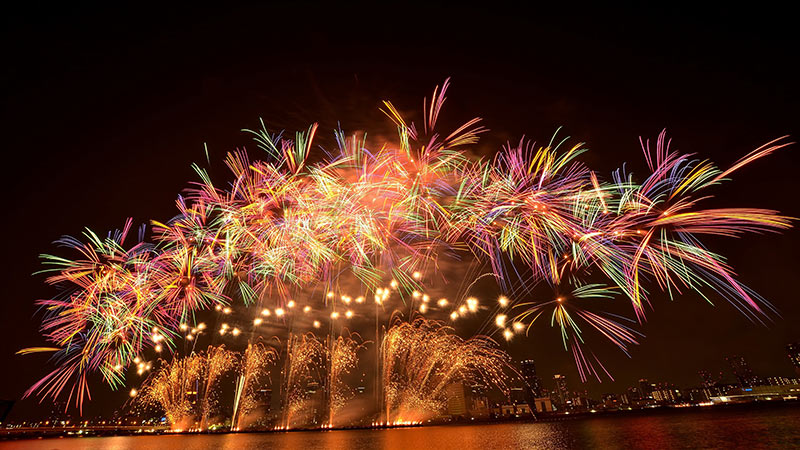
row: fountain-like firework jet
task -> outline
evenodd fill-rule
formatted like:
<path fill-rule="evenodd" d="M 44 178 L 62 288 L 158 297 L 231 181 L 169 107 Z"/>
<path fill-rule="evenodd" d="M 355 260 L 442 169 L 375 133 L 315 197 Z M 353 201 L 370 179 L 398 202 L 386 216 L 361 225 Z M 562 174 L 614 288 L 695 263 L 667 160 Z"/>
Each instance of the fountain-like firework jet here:
<path fill-rule="evenodd" d="M 324 366 L 326 350 L 323 342 L 312 334 L 308 333 L 300 336 L 291 336 L 288 343 L 288 361 L 285 370 L 285 387 L 283 411 L 283 425 L 285 429 L 308 423 L 314 411 L 307 408 L 309 397 L 308 387 L 311 383 L 323 381 L 319 368 Z"/>
<path fill-rule="evenodd" d="M 147 407 L 154 407 L 163 410 L 172 429 L 179 430 L 189 429 L 194 421 L 193 395 L 196 400 L 197 385 L 202 377 L 206 364 L 206 358 L 201 355 L 193 355 L 183 358 L 176 358 L 163 366 L 149 378 L 140 390 L 138 401 Z"/>
<path fill-rule="evenodd" d="M 216 397 L 217 392 L 215 388 L 220 377 L 234 367 L 237 361 L 237 353 L 227 350 L 222 346 L 214 347 L 212 346 L 207 349 L 205 360 L 205 380 L 203 391 L 203 399 L 201 403 L 201 414 L 200 429 L 203 430 L 208 426 L 208 420 L 216 406 Z"/>
<path fill-rule="evenodd" d="M 430 417 L 442 410 L 446 401 L 446 386 L 455 382 L 481 382 L 495 386 L 507 392 L 505 371 L 509 368 L 510 358 L 490 337 L 476 336 L 466 340 L 452 334 L 452 329 L 437 321 L 418 317 L 411 322 L 406 322 L 396 319 L 384 337 L 382 346 L 383 364 L 383 380 L 387 423 L 418 422 Z"/>
<path fill-rule="evenodd" d="M 337 413 L 342 410 L 353 395 L 352 390 L 343 379 L 343 376 L 351 372 L 351 370 L 357 366 L 359 358 L 357 353 L 365 348 L 365 344 L 357 334 L 353 333 L 347 333 L 347 336 L 340 336 L 333 341 L 330 347 L 328 380 L 329 398 L 329 412 L 328 425 L 331 426 L 335 425 L 335 418 Z"/>
<path fill-rule="evenodd" d="M 233 430 L 240 430 L 244 426 L 244 422 L 248 414 L 254 410 L 257 405 L 255 397 L 256 391 L 262 384 L 269 381 L 269 368 L 277 361 L 277 353 L 274 349 L 266 347 L 262 342 L 249 343 L 243 356 L 240 368 L 240 374 L 237 380 L 234 402 L 234 408 L 231 422 Z"/>

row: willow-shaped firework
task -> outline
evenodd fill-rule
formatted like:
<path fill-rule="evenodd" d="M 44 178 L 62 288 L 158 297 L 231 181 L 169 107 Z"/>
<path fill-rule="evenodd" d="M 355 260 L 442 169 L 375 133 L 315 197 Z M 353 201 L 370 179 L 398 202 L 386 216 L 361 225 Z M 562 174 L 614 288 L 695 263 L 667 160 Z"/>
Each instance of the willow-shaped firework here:
<path fill-rule="evenodd" d="M 447 400 L 446 387 L 453 383 L 479 383 L 495 386 L 506 392 L 506 371 L 510 362 L 509 356 L 490 339 L 483 336 L 478 336 L 465 340 L 456 335 L 440 322 L 418 317 L 410 323 L 399 320 L 388 330 L 383 342 L 383 381 L 385 397 L 385 417 L 389 423 L 418 422 L 431 417 L 442 410 Z"/>

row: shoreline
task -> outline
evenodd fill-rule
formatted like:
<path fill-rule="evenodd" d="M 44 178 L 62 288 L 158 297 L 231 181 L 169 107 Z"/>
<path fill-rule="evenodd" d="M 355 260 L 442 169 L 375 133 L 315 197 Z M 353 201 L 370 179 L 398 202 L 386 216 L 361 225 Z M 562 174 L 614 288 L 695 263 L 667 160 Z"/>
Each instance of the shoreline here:
<path fill-rule="evenodd" d="M 260 434 L 372 430 L 376 431 L 394 429 L 452 426 L 550 423 L 568 421 L 577 421 L 595 418 L 643 417 L 687 413 L 710 413 L 791 408 L 800 406 L 800 401 L 795 400 L 777 401 L 680 407 L 662 406 L 653 408 L 610 410 L 590 412 L 551 414 L 534 418 L 529 417 L 471 420 L 439 420 L 422 424 L 374 427 L 370 426 L 360 426 L 329 428 L 300 428 L 284 430 L 265 429 L 234 431 L 173 432 L 166 428 L 159 429 L 136 426 L 120 426 L 101 429 L 88 427 L 36 428 L 0 429 L 0 441 L 13 441 L 93 437 L 138 436 L 152 436 L 156 435 L 171 436 L 248 434 Z"/>

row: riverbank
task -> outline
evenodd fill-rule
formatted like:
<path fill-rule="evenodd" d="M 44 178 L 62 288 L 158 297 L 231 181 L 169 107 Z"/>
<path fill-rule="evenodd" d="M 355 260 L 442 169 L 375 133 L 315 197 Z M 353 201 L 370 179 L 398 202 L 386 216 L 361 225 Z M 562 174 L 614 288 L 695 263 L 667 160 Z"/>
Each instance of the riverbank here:
<path fill-rule="evenodd" d="M 235 431 L 175 432 L 166 427 L 138 426 L 67 427 L 0 428 L 0 440 L 21 440 L 43 438 L 66 438 L 159 435 L 206 435 L 264 433 L 289 433 L 327 431 L 344 431 L 398 429 L 419 427 L 506 424 L 552 423 L 556 422 L 575 421 L 597 418 L 628 418 L 675 415 L 691 412 L 712 414 L 728 411 L 755 411 L 788 408 L 800 409 L 800 400 L 785 401 L 759 402 L 678 407 L 662 406 L 653 408 L 608 410 L 599 410 L 592 412 L 549 414 L 535 417 L 471 419 L 463 420 L 433 420 L 420 424 L 388 426 L 360 426 L 329 428 L 299 428 L 286 430 L 262 429 Z"/>
<path fill-rule="evenodd" d="M 792 405 L 752 405 L 748 407 L 664 410 L 641 414 L 607 414 L 544 422 L 453 423 L 445 426 L 438 425 L 383 429 L 340 429 L 321 432 L 255 432 L 142 435 L 126 436 L 12 440 L 0 442 L 0 450 L 53 450 L 89 450 L 157 448 L 171 450 L 212 450 L 269 448 L 274 449 L 323 448 L 355 450 L 368 449 L 405 450 L 412 448 L 463 450 L 469 448 L 785 448 L 800 448 L 800 409 Z"/>

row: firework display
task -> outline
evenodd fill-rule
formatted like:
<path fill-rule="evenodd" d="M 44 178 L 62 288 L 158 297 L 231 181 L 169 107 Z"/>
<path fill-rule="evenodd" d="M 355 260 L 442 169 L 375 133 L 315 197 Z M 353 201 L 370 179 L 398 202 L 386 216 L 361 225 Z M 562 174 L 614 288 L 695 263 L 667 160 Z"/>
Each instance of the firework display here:
<path fill-rule="evenodd" d="M 288 345 L 289 353 L 287 359 L 286 369 L 285 404 L 283 410 L 282 427 L 286 429 L 310 422 L 315 419 L 316 411 L 307 408 L 310 396 L 322 390 L 323 375 L 321 369 L 324 365 L 326 350 L 322 341 L 312 334 L 308 333 L 300 336 L 293 336 Z"/>
<path fill-rule="evenodd" d="M 509 357 L 493 338 L 481 335 L 465 339 L 446 326 L 469 316 L 487 316 L 489 333 L 507 340 L 530 333 L 541 316 L 560 331 L 565 348 L 572 352 L 581 379 L 607 372 L 585 343 L 584 332 L 590 328 L 624 351 L 642 336 L 633 327 L 644 320 L 656 291 L 672 297 L 692 290 L 705 298 L 714 292 L 757 321 L 772 309 L 769 303 L 738 280 L 724 257 L 703 245 L 703 235 L 730 237 L 789 228 L 791 219 L 771 210 L 748 208 L 704 208 L 709 191 L 744 166 L 790 144 L 784 137 L 750 152 L 727 169 L 673 150 L 665 133 L 642 144 L 649 173 L 642 178 L 622 168 L 605 178 L 577 160 L 586 147 L 555 138 L 542 147 L 526 140 L 504 147 L 491 159 L 472 157 L 468 150 L 486 130 L 476 117 L 448 134 L 435 131 L 449 84 L 447 80 L 425 103 L 421 127 L 405 118 L 389 101 L 382 109 L 398 128 L 398 139 L 369 149 L 366 139 L 337 130 L 335 152 L 315 149 L 316 124 L 292 137 L 270 133 L 265 126 L 249 131 L 261 151 L 256 159 L 242 149 L 229 153 L 225 161 L 232 175 L 228 186 L 215 185 L 207 170 L 195 165 L 199 178 L 177 201 L 177 216 L 143 229 L 131 243 L 132 221 L 104 238 L 87 229 L 84 242 L 68 236 L 58 241 L 77 257 L 43 256 L 48 283 L 60 290 L 55 298 L 38 301 L 45 312 L 41 332 L 50 345 L 27 350 L 54 352 L 56 367 L 26 393 L 65 398 L 79 406 L 89 395 L 89 378 L 96 373 L 114 389 L 129 383 L 131 368 L 144 376 L 150 369 L 144 355 L 176 355 L 151 374 L 139 395 L 164 410 L 171 424 L 183 424 L 192 413 L 184 395 L 190 383 L 200 385 L 200 429 L 205 429 L 214 404 L 213 390 L 220 377 L 239 363 L 232 427 L 238 430 L 254 407 L 253 392 L 282 357 L 283 428 L 309 422 L 310 384 L 324 391 L 329 407 L 322 420 L 330 424 L 352 395 L 343 377 L 357 366 L 365 341 L 341 327 L 346 320 L 374 320 L 383 392 L 381 410 L 385 422 L 419 421 L 442 409 L 446 385 L 461 380 L 478 381 L 504 389 Z M 464 295 L 438 299 L 427 289 L 445 260 L 477 260 L 505 295 L 495 302 Z M 231 337 L 244 333 L 251 340 L 241 356 L 219 346 L 194 352 L 199 336 Z M 256 328 L 278 323 L 291 331 L 282 356 L 257 340 Z M 393 317 L 380 338 L 379 323 L 385 308 L 408 311 L 408 321 Z M 603 312 L 606 304 L 629 301 L 633 320 Z M 198 317 L 211 313 L 220 320 L 208 330 Z M 555 294 L 546 298 L 532 292 L 535 286 L 548 286 Z M 356 293 L 340 287 L 347 278 L 360 287 Z M 233 317 L 247 310 L 247 326 Z"/>
<path fill-rule="evenodd" d="M 237 379 L 232 421 L 235 430 L 242 429 L 248 416 L 257 406 L 256 391 L 260 386 L 267 384 L 265 380 L 269 373 L 269 367 L 275 363 L 277 358 L 277 353 L 274 349 L 266 347 L 260 342 L 248 344 L 243 356 L 239 378 Z M 205 430 L 205 425 L 200 427 Z"/>
<path fill-rule="evenodd" d="M 172 426 L 179 429 L 188 428 L 191 424 L 195 412 L 193 403 L 190 397 L 197 395 L 197 386 L 202 379 L 207 360 L 201 355 L 193 355 L 185 358 L 176 358 L 169 362 L 150 378 L 139 394 L 139 401 L 145 405 L 162 409 L 167 419 Z"/>
<path fill-rule="evenodd" d="M 329 371 L 328 380 L 330 404 L 329 412 L 328 425 L 335 425 L 335 417 L 338 412 L 342 410 L 353 396 L 352 390 L 343 378 L 347 374 L 357 367 L 359 357 L 358 352 L 365 349 L 365 345 L 358 336 L 347 333 L 347 335 L 338 336 L 329 346 Z"/>
<path fill-rule="evenodd" d="M 201 410 L 201 417 L 200 428 L 204 429 L 207 422 L 217 403 L 215 388 L 219 381 L 220 377 L 233 368 L 237 361 L 237 356 L 232 352 L 227 350 L 222 346 L 217 347 L 209 347 L 206 353 L 204 369 L 203 398 L 200 404 Z M 194 392 L 196 398 L 198 396 L 199 386 L 195 386 Z M 190 358 L 197 358 L 193 354 Z M 245 359 L 245 368 L 248 362 Z"/>
<path fill-rule="evenodd" d="M 411 322 L 399 321 L 389 329 L 383 343 L 383 378 L 385 394 L 385 416 L 390 424 L 419 422 L 432 416 L 444 408 L 446 400 L 446 387 L 453 382 L 467 381 L 498 385 L 501 389 L 506 390 L 504 369 L 510 361 L 507 353 L 499 349 L 493 341 L 483 336 L 477 336 L 466 340 L 447 332 L 447 328 L 440 323 L 420 317 Z"/>

